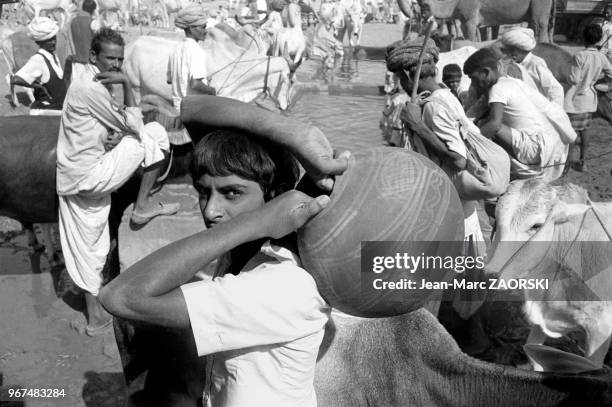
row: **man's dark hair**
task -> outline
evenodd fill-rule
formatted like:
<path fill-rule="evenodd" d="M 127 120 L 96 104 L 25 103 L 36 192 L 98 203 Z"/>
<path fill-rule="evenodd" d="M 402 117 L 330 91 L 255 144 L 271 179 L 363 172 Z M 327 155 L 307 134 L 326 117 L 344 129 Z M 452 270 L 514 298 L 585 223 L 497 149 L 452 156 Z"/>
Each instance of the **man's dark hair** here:
<path fill-rule="evenodd" d="M 266 201 L 282 193 L 294 188 L 299 175 L 299 168 L 293 156 L 283 148 L 238 132 L 226 130 L 219 130 L 208 134 L 201 139 L 195 147 L 190 169 L 193 181 L 199 180 L 205 174 L 212 176 L 223 176 L 236 175 L 242 178 L 258 183 L 262 189 Z"/>
<path fill-rule="evenodd" d="M 106 27 L 101 29 L 95 33 L 92 39 L 91 45 L 91 49 L 95 54 L 99 54 L 102 49 L 102 43 L 110 43 L 124 47 L 125 46 L 125 42 L 121 35 L 116 31 Z"/>
<path fill-rule="evenodd" d="M 597 43 L 602 39 L 603 33 L 601 26 L 597 24 L 590 24 L 585 27 L 583 34 L 583 38 L 586 45 L 593 45 Z"/>
<path fill-rule="evenodd" d="M 486 48 L 484 48 L 477 51 L 468 58 L 464 64 L 463 70 L 465 74 L 469 76 L 473 73 L 484 68 L 488 68 L 494 71 L 498 71 L 498 66 L 499 58 L 493 50 Z"/>
<path fill-rule="evenodd" d="M 82 10 L 90 14 L 91 14 L 96 10 L 97 6 L 96 2 L 93 0 L 83 0 L 82 6 Z"/>
<path fill-rule="evenodd" d="M 442 74 L 442 79 L 443 81 L 453 79 L 461 79 L 462 75 L 461 67 L 457 64 L 448 64 L 444 66 Z"/>

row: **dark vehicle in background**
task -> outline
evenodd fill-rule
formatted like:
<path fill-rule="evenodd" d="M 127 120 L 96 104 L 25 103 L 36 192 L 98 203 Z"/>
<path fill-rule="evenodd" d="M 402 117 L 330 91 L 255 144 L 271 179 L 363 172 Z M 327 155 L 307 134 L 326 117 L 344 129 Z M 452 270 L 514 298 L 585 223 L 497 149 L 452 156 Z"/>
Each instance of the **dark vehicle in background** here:
<path fill-rule="evenodd" d="M 582 32 L 586 26 L 591 23 L 601 24 L 603 21 L 603 10 L 605 6 L 612 3 L 612 1 L 606 1 L 584 0 L 579 1 L 567 0 L 556 0 L 555 35 L 565 36 L 567 40 L 579 40 Z"/>

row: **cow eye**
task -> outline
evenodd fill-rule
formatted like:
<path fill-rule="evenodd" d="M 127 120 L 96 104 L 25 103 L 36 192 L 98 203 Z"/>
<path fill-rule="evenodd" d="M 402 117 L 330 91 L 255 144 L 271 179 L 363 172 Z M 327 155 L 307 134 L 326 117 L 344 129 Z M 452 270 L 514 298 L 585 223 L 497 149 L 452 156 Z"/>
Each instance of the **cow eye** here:
<path fill-rule="evenodd" d="M 533 225 L 530 230 L 534 231 L 538 231 L 543 225 L 542 223 L 537 223 Z"/>

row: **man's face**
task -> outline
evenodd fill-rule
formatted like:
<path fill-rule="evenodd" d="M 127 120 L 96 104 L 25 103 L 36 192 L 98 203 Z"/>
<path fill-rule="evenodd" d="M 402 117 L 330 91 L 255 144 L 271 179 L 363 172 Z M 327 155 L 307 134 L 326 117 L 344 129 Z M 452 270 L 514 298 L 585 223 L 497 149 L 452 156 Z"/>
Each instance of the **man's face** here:
<path fill-rule="evenodd" d="M 191 32 L 198 41 L 203 41 L 206 37 L 207 34 L 206 25 L 201 25 L 203 26 L 194 26 L 190 27 Z"/>
<path fill-rule="evenodd" d="M 489 88 L 493 85 L 493 80 L 491 71 L 487 68 L 483 68 L 475 71 L 469 76 L 472 84 L 477 90 L 480 94 L 488 92 Z"/>
<path fill-rule="evenodd" d="M 90 61 L 102 72 L 120 72 L 124 58 L 124 47 L 113 43 L 102 43 L 100 52 L 96 55 L 92 50 L 90 54 Z"/>
<path fill-rule="evenodd" d="M 227 221 L 240 214 L 257 209 L 265 203 L 263 191 L 258 183 L 240 177 L 236 175 L 222 176 L 212 176 L 205 174 L 198 180 L 194 184 L 199 195 L 199 202 L 201 210 L 207 229 L 219 223 Z"/>
<path fill-rule="evenodd" d="M 525 58 L 528 52 L 521 50 L 518 49 L 514 47 L 504 47 L 506 48 L 502 48 L 502 52 L 509 58 L 513 60 L 513 61 L 517 63 L 521 63 Z"/>
<path fill-rule="evenodd" d="M 40 46 L 39 47 L 45 50 L 50 53 L 54 53 L 56 49 L 57 39 L 56 35 L 53 37 L 47 40 L 38 42 L 36 43 Z"/>
<path fill-rule="evenodd" d="M 458 89 L 461 81 L 461 78 L 451 78 L 446 80 L 445 79 L 444 83 L 449 89 L 455 92 L 457 92 Z"/>

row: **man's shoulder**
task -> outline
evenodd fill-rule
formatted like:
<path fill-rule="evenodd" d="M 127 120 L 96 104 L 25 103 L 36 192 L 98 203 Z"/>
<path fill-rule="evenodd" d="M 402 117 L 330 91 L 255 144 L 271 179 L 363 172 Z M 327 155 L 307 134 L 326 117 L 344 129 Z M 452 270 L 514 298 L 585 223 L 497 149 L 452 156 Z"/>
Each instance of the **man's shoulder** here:
<path fill-rule="evenodd" d="M 45 66 L 46 68 L 45 60 L 44 56 L 39 52 L 35 52 L 28 60 L 28 63 L 32 63 L 41 64 Z"/>
<path fill-rule="evenodd" d="M 546 61 L 542 58 L 532 53 L 531 52 L 528 62 L 533 65 L 543 66 L 547 67 L 547 65 Z"/>
<path fill-rule="evenodd" d="M 516 87 L 519 82 L 523 82 L 521 80 L 507 76 L 501 76 L 497 81 L 491 88 L 491 89 L 500 90 L 511 90 Z"/>
<path fill-rule="evenodd" d="M 93 95 L 104 95 L 108 94 L 109 99 L 110 95 L 104 85 L 97 81 L 94 81 L 93 78 L 79 78 L 71 83 L 69 88 L 69 92 L 75 97 L 79 98 L 83 98 L 87 96 L 91 97 Z"/>
<path fill-rule="evenodd" d="M 92 19 L 91 15 L 83 11 L 79 11 L 71 21 L 73 23 L 79 23 L 87 21 L 91 21 Z"/>

